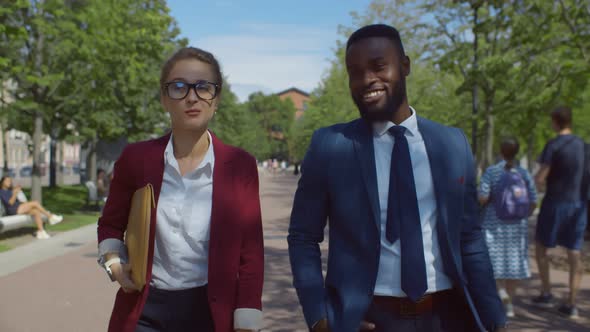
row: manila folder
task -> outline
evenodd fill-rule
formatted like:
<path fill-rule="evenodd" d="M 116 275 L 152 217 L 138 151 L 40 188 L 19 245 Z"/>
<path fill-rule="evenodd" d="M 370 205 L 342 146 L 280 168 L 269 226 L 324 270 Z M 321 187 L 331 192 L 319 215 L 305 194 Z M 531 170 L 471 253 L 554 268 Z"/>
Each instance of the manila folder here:
<path fill-rule="evenodd" d="M 131 265 L 131 278 L 135 285 L 141 290 L 146 283 L 147 265 L 147 260 L 149 244 L 150 223 L 152 207 L 155 207 L 153 188 L 151 184 L 147 185 L 135 191 L 132 198 L 129 214 L 127 228 L 125 236 L 125 242 L 129 256 L 129 262 Z"/>

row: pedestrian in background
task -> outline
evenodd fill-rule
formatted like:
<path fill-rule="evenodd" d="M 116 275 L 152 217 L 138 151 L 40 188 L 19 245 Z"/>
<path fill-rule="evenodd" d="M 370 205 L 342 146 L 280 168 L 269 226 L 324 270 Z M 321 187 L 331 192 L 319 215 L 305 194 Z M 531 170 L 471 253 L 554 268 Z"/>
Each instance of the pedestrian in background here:
<path fill-rule="evenodd" d="M 533 212 L 536 207 L 537 194 L 534 182 L 529 172 L 525 169 L 517 165 L 515 159 L 519 150 L 519 142 L 513 138 L 507 138 L 502 141 L 500 149 L 503 160 L 498 163 L 487 168 L 481 177 L 479 189 L 479 202 L 483 206 L 482 215 L 482 225 L 499 293 L 504 303 L 507 316 L 514 317 L 513 301 L 519 281 L 530 277 L 528 253 L 528 218 Z"/>
<path fill-rule="evenodd" d="M 567 251 L 570 274 L 569 283 L 569 296 L 557 310 L 570 318 L 577 318 L 579 314 L 575 302 L 583 273 L 581 254 L 587 220 L 586 213 L 586 205 L 587 193 L 583 193 L 582 183 L 584 170 L 584 143 L 582 139 L 572 133 L 572 110 L 568 107 L 560 107 L 551 112 L 551 119 L 552 127 L 558 135 L 546 144 L 539 160 L 541 167 L 535 177 L 538 189 L 546 182 L 546 192 L 542 202 L 536 229 L 536 258 L 542 285 L 541 294 L 533 299 L 533 303 L 541 307 L 553 307 L 554 298 L 551 289 L 547 249 L 559 246 L 564 247 Z"/>

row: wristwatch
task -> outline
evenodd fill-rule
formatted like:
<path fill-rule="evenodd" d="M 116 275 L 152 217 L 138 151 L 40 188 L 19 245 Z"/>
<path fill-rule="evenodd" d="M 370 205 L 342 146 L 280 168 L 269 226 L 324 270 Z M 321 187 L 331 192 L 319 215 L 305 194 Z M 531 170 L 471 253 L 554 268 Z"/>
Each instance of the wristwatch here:
<path fill-rule="evenodd" d="M 113 264 L 117 263 L 121 263 L 121 259 L 118 257 L 114 257 L 105 262 L 104 267 L 111 281 L 115 281 L 115 279 L 112 273 L 111 266 Z"/>

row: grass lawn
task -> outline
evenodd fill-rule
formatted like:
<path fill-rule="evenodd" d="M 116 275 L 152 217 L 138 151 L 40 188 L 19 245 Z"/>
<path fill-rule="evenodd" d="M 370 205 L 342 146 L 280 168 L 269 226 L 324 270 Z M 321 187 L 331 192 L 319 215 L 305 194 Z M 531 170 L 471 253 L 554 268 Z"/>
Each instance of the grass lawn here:
<path fill-rule="evenodd" d="M 87 191 L 83 185 L 75 185 L 71 186 L 63 186 L 52 188 L 44 187 L 42 191 L 42 205 L 48 210 L 54 213 L 64 215 L 77 213 L 84 209 L 86 202 Z M 25 189 L 23 190 L 29 199 L 31 198 L 30 189 Z"/>
<path fill-rule="evenodd" d="M 76 214 L 64 214 L 64 220 L 60 223 L 55 225 L 51 225 L 47 224 L 45 228 L 49 231 L 54 231 L 59 232 L 66 231 L 74 229 L 91 224 L 96 223 L 100 214 L 94 213 L 83 214 L 80 213 Z"/>
<path fill-rule="evenodd" d="M 80 185 L 64 186 L 54 188 L 50 188 L 44 187 L 42 193 L 42 205 L 48 210 L 54 213 L 63 215 L 64 219 L 61 223 L 54 225 L 45 224 L 46 230 L 53 234 L 71 230 L 87 225 L 96 223 L 100 214 L 97 212 L 86 209 L 86 200 L 87 192 L 84 186 Z M 0 252 L 9 250 L 15 247 L 35 240 L 33 235 L 37 228 L 32 223 L 30 226 L 20 228 L 0 234 Z M 25 193 L 30 200 L 30 189 L 24 189 Z"/>
<path fill-rule="evenodd" d="M 11 249 L 11 247 L 7 245 L 1 244 L 0 242 L 0 252 L 3 252 Z"/>

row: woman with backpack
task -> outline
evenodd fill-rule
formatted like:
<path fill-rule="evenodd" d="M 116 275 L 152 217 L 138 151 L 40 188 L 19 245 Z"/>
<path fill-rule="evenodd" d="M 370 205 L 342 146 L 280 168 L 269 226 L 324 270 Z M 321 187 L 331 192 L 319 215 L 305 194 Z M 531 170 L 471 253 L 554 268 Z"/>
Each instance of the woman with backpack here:
<path fill-rule="evenodd" d="M 505 305 L 507 317 L 514 317 L 514 310 L 512 302 L 519 280 L 529 278 L 530 274 L 528 259 L 528 218 L 536 208 L 536 190 L 533 179 L 527 170 L 515 164 L 515 158 L 519 150 L 519 145 L 517 139 L 509 138 L 502 141 L 500 149 L 503 160 L 498 163 L 487 168 L 481 178 L 479 192 L 479 200 L 483 207 L 482 216 L 482 225 L 500 295 Z"/>

